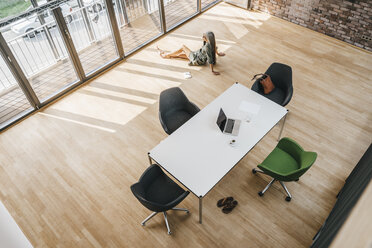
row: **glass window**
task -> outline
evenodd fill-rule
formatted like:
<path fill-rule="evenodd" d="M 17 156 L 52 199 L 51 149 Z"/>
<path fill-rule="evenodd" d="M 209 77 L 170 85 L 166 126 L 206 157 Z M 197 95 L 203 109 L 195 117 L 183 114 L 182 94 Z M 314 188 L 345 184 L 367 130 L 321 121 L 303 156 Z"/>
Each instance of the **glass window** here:
<path fill-rule="evenodd" d="M 2 33 L 8 45 L 41 102 L 49 98 L 59 92 L 60 90 L 74 82 L 77 82 L 78 78 L 73 67 L 61 36 L 57 27 L 53 15 L 44 15 L 51 11 L 48 9 L 41 12 L 33 14 L 25 18 L 12 22 L 10 30 Z M 67 7 L 64 11 L 71 11 Z"/>
<path fill-rule="evenodd" d="M 201 0 L 201 5 L 202 9 L 206 9 L 204 8 L 208 7 L 213 4 L 219 1 L 217 0 Z"/>
<path fill-rule="evenodd" d="M 173 27 L 189 17 L 193 15 L 197 12 L 197 1 L 195 0 L 163 0 L 164 4 L 165 17 L 167 30 L 169 30 L 173 28 Z"/>
<path fill-rule="evenodd" d="M 61 5 L 62 11 L 75 47 L 79 56 L 84 71 L 87 75 L 95 71 L 113 60 L 118 59 L 118 55 L 115 44 L 108 14 L 105 4 L 103 0 L 75 0 L 65 3 L 69 6 L 62 7 L 63 5 Z"/>
<path fill-rule="evenodd" d="M 224 0 L 227 2 L 232 4 L 243 8 L 247 8 L 248 6 L 248 0 Z"/>
<path fill-rule="evenodd" d="M 114 8 L 117 21 L 124 49 L 126 55 L 135 50 L 144 43 L 161 34 L 161 28 L 159 10 L 158 0 L 113 0 Z"/>
<path fill-rule="evenodd" d="M 0 56 L 0 128 L 4 126 L 7 122 L 21 116 L 28 110 L 32 110 L 32 107 L 21 89 L 18 84 L 5 62 L 3 56 Z"/>
<path fill-rule="evenodd" d="M 16 15 L 31 8 L 32 8 L 31 3 L 30 1 L 18 0 L 0 0 L 0 20 L 4 18 Z"/>

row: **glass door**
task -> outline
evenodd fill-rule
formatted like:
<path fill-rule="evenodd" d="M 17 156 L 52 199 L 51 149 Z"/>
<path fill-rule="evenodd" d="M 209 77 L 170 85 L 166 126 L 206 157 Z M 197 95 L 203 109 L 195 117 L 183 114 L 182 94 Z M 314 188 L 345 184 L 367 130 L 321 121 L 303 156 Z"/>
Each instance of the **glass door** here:
<path fill-rule="evenodd" d="M 78 82 L 78 78 L 66 49 L 64 42 L 63 42 L 55 20 L 50 9 L 44 9 L 36 13 L 32 14 L 11 24 L 11 29 L 3 33 L 4 38 L 8 46 L 15 57 L 22 70 L 41 102 L 45 101 L 59 92 L 64 88 L 74 83 Z M 72 10 L 68 5 L 62 4 L 64 11 L 68 12 Z"/>
<path fill-rule="evenodd" d="M 29 111 L 33 110 L 33 108 L 28 100 L 5 62 L 5 57 L 1 53 L 0 60 L 0 129 L 8 124 L 7 123 L 17 119 L 23 116 Z"/>
<path fill-rule="evenodd" d="M 144 44 L 158 36 L 162 33 L 159 8 L 159 0 L 113 0 L 113 4 L 116 18 L 120 33 L 120 35 L 124 49 L 125 55 L 127 55 L 141 47 Z"/>
<path fill-rule="evenodd" d="M 63 3 L 61 6 L 62 14 L 65 20 L 71 38 L 80 60 L 81 64 L 86 75 L 89 75 L 109 63 L 119 58 L 114 39 L 109 16 L 106 6 L 105 1 L 101 0 L 72 0 L 65 3 L 71 11 L 66 11 L 66 8 L 62 8 Z"/>
<path fill-rule="evenodd" d="M 218 0 L 201 0 L 201 4 L 202 10 L 203 10 L 208 7 L 211 6 L 211 5 L 216 3 L 220 1 Z"/>
<path fill-rule="evenodd" d="M 247 9 L 248 8 L 248 4 L 249 0 L 224 0 L 227 2 L 234 5 Z"/>
<path fill-rule="evenodd" d="M 197 13 L 197 5 L 198 1 L 194 0 L 163 0 L 165 16 L 167 31 L 171 29 L 179 24 Z"/>

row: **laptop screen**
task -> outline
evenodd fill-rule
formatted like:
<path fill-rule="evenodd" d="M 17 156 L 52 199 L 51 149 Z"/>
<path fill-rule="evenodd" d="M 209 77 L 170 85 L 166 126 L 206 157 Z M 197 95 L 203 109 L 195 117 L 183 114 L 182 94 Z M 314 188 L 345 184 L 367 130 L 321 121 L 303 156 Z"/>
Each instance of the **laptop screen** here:
<path fill-rule="evenodd" d="M 222 132 L 223 132 L 226 124 L 227 118 L 223 110 L 222 109 L 221 107 L 220 110 L 217 120 L 217 122 L 216 122 Z"/>

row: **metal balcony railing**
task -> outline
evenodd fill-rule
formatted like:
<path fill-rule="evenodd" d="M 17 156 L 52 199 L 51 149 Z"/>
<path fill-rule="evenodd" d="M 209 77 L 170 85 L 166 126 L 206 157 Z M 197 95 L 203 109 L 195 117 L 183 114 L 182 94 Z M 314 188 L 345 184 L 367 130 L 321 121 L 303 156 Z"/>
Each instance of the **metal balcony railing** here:
<path fill-rule="evenodd" d="M 53 21 L 40 26 L 37 28 L 24 33 L 6 42 L 12 51 L 26 76 L 31 77 L 35 75 L 68 56 L 65 50 L 63 49 L 64 45 L 61 39 L 54 35 L 51 36 L 52 40 L 53 46 L 51 46 L 43 29 L 48 28 L 53 35 L 58 30 L 50 27 L 55 27 L 55 21 Z"/>
<path fill-rule="evenodd" d="M 4 92 L 5 90 L 9 90 L 13 89 L 17 82 L 16 81 L 11 73 L 5 64 L 5 63 L 2 58 L 0 62 L 0 91 Z"/>

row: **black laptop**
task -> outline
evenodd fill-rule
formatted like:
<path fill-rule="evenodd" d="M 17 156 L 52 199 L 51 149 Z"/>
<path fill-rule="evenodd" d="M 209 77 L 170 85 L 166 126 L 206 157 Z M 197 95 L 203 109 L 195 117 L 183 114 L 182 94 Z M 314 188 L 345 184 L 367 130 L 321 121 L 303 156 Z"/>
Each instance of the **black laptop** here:
<path fill-rule="evenodd" d="M 220 111 L 216 122 L 221 131 L 224 133 L 236 136 L 238 135 L 241 121 L 240 120 L 232 119 L 227 118 L 222 108 L 220 108 Z"/>

